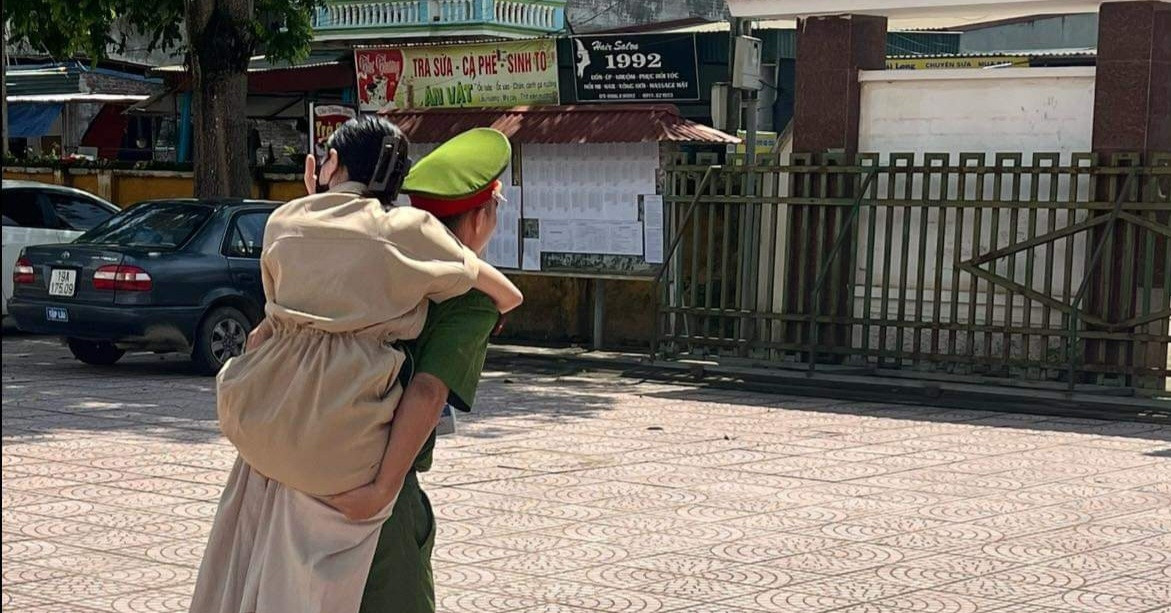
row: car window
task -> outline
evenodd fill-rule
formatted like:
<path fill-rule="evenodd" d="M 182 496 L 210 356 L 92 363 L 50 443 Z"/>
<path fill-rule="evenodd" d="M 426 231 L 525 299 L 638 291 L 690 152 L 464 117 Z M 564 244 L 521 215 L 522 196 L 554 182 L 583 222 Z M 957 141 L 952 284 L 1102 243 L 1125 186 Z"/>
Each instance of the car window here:
<path fill-rule="evenodd" d="M 81 244 L 103 244 L 164 249 L 174 249 L 183 245 L 203 227 L 214 211 L 213 207 L 197 204 L 174 202 L 156 202 L 136 206 L 121 212 L 74 241 Z"/>
<path fill-rule="evenodd" d="M 31 228 L 46 228 L 50 227 L 46 220 L 46 212 L 51 210 L 51 206 L 46 195 L 42 192 L 28 189 L 19 189 L 15 190 L 5 190 L 0 201 L 0 205 L 4 219 L 4 225 Z M 54 216 L 49 216 L 50 220 Z"/>
<path fill-rule="evenodd" d="M 113 212 L 93 201 L 80 196 L 68 194 L 54 194 L 50 196 L 55 213 L 65 229 L 83 231 L 91 230 L 113 216 Z"/>
<path fill-rule="evenodd" d="M 265 225 L 269 216 L 269 212 L 252 212 L 238 215 L 235 219 L 228 247 L 228 256 L 242 258 L 260 258 L 262 250 Z"/>

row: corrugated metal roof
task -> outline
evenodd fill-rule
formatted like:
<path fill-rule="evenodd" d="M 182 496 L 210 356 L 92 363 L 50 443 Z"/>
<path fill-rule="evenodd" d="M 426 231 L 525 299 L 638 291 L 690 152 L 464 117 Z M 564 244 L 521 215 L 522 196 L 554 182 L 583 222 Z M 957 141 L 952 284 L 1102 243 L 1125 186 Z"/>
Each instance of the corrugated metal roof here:
<path fill-rule="evenodd" d="M 5 75 L 7 96 L 45 95 L 75 93 L 80 90 L 80 69 L 75 66 L 40 67 L 28 68 L 17 66 L 9 66 Z"/>
<path fill-rule="evenodd" d="M 317 51 L 311 53 L 304 59 L 294 62 L 281 61 L 277 62 L 271 61 L 265 56 L 255 56 L 250 59 L 248 72 L 253 73 L 282 70 L 308 68 L 320 66 L 336 65 L 348 60 L 353 55 L 349 52 L 331 51 Z M 189 70 L 185 65 L 181 64 L 153 68 L 152 72 L 159 73 L 184 73 Z"/>
<path fill-rule="evenodd" d="M 919 59 L 952 58 L 968 58 L 991 57 L 1014 56 L 1040 58 L 1055 57 L 1096 57 L 1097 49 L 1092 47 L 1082 48 L 1040 49 L 1018 50 L 1009 50 L 990 52 L 967 52 L 891 55 L 889 59 Z"/>
<path fill-rule="evenodd" d="M 642 30 L 666 33 L 711 32 L 728 32 L 730 27 L 729 22 L 725 20 L 692 25 L 681 26 L 665 23 L 661 29 L 654 29 Z M 889 28 L 889 31 L 909 32 L 914 31 L 933 31 L 950 30 L 945 21 L 925 19 L 917 21 L 908 21 L 897 27 Z M 762 19 L 753 21 L 753 29 L 758 30 L 764 29 L 773 30 L 795 30 L 797 26 L 797 19 Z"/>
<path fill-rule="evenodd" d="M 390 111 L 383 114 L 400 126 L 413 142 L 443 142 L 469 129 L 477 127 L 492 127 L 503 132 L 516 142 L 559 144 L 576 143 L 685 142 L 736 144 L 740 139 L 715 129 L 683 118 L 673 105 L 590 105 L 504 108 L 500 109 L 470 109 L 460 108 Z"/>

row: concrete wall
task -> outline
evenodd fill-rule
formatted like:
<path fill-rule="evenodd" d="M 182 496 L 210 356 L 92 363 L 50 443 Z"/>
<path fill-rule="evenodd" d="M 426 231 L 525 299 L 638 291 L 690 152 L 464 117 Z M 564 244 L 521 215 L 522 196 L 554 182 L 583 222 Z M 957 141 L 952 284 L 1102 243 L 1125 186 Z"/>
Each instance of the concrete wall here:
<path fill-rule="evenodd" d="M 1068 68 L 1040 68 L 910 71 L 867 71 L 862 74 L 861 115 L 858 150 L 869 152 L 1059 152 L 1066 154 L 1090 151 L 1091 144 L 1094 91 L 1094 69 L 1082 67 Z"/>
<path fill-rule="evenodd" d="M 191 172 L 75 169 L 68 170 L 39 168 L 5 167 L 3 174 L 4 179 L 28 180 L 74 187 L 94 194 L 122 207 L 146 200 L 173 198 L 190 198 L 193 194 L 193 181 Z M 274 200 L 285 201 L 304 195 L 304 188 L 298 175 L 265 175 L 263 182 L 254 182 L 252 197 L 260 197 L 267 192 L 266 197 Z"/>
<path fill-rule="evenodd" d="M 1064 49 L 1097 47 L 1098 15 L 1094 13 L 1045 17 L 1030 21 L 992 26 L 964 31 L 960 38 L 960 52 L 995 52 L 1040 49 Z"/>

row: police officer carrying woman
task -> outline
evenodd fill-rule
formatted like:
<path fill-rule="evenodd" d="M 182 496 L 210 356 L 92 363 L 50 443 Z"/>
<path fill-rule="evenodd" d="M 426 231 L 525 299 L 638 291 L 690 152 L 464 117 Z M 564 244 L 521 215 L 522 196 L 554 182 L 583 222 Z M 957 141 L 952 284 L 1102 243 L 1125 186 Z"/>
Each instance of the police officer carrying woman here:
<path fill-rule="evenodd" d="M 319 169 L 311 156 L 306 163 L 306 183 L 312 194 L 278 208 L 267 223 L 261 262 L 267 317 L 250 340 L 248 352 L 226 364 L 217 381 L 217 406 L 221 428 L 240 453 L 223 492 L 190 607 L 193 613 L 353 613 L 358 611 L 383 523 L 389 518 L 421 444 L 419 412 L 408 409 L 401 428 L 395 412 L 421 403 L 404 384 L 412 366 L 406 346 L 423 332 L 429 309 L 478 289 L 502 314 L 521 304 L 521 292 L 431 214 L 417 207 L 390 207 L 411 166 L 405 136 L 385 118 L 365 117 L 345 123 L 331 138 L 326 159 Z M 499 156 L 471 156 L 459 171 L 460 183 L 500 174 Z M 329 189 L 319 194 L 319 182 Z"/>

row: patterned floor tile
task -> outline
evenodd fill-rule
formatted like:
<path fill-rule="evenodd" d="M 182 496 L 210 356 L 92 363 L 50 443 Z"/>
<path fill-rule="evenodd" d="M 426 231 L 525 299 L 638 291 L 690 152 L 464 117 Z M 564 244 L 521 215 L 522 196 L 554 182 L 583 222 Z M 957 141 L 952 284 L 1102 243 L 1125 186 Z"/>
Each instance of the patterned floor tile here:
<path fill-rule="evenodd" d="M 437 538 L 434 550 L 438 608 L 445 613 L 669 613 L 1171 613 L 1171 487 L 1167 486 L 1171 460 L 1154 453 L 1171 446 L 1171 427 L 808 399 L 650 383 L 599 375 L 517 377 L 491 370 L 480 389 L 477 411 L 461 421 L 461 435 L 439 439 L 434 470 L 421 478 L 435 504 Z M 225 477 L 237 456 L 217 430 L 212 381 L 184 374 L 180 359 L 130 355 L 118 369 L 92 369 L 74 363 L 59 345 L 30 337 L 4 338 L 2 608 L 6 613 L 185 612 Z"/>

